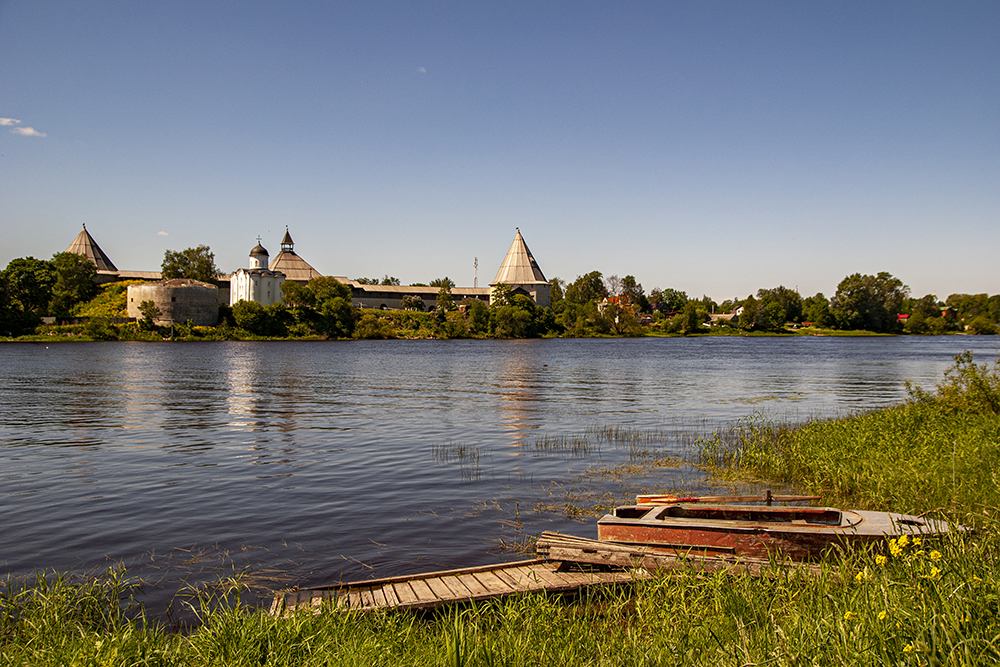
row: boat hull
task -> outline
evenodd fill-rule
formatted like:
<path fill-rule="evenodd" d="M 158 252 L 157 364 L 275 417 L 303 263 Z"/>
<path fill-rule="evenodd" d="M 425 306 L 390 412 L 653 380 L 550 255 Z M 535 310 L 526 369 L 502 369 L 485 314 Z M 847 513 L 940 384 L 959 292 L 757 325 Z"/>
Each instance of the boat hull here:
<path fill-rule="evenodd" d="M 948 523 L 914 516 L 890 513 L 843 510 L 831 508 L 791 507 L 674 505 L 649 507 L 637 506 L 620 507 L 598 521 L 598 540 L 625 544 L 650 546 L 679 552 L 692 551 L 709 554 L 764 557 L 774 554 L 801 560 L 816 559 L 829 549 L 848 544 L 880 542 L 901 535 L 933 535 L 948 532 Z"/>

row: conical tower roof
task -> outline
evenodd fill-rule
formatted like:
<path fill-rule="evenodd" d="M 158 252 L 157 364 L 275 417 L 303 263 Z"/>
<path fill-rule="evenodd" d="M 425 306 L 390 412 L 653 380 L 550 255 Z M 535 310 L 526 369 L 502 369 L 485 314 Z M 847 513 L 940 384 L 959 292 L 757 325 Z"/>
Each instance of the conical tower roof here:
<path fill-rule="evenodd" d="M 110 259 L 99 246 L 86 229 L 84 224 L 83 228 L 66 250 L 66 252 L 74 253 L 88 258 L 96 265 L 97 270 L 112 271 L 117 271 L 117 269 Z"/>
<path fill-rule="evenodd" d="M 531 253 L 518 229 L 514 240 L 503 261 L 494 281 L 491 286 L 499 284 L 515 285 L 544 284 L 548 283 Z"/>

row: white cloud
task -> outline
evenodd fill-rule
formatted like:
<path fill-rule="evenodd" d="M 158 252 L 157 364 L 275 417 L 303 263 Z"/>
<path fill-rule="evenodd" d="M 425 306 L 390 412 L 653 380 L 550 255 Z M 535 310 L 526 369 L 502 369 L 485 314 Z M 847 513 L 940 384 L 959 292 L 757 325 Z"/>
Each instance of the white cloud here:
<path fill-rule="evenodd" d="M 168 233 L 164 231 L 160 231 L 155 235 L 164 237 L 168 236 Z"/>
<path fill-rule="evenodd" d="M 419 67 L 417 71 L 420 73 L 426 73 L 426 71 L 427 71 L 425 67 Z"/>
<path fill-rule="evenodd" d="M 24 136 L 30 136 L 43 137 L 47 136 L 46 133 L 40 132 L 31 127 L 25 127 L 21 128 L 16 128 L 9 131 L 14 134 L 18 134 Z"/>
<path fill-rule="evenodd" d="M 7 126 L 20 124 L 21 121 L 16 119 L 10 118 L 0 118 L 0 126 Z"/>

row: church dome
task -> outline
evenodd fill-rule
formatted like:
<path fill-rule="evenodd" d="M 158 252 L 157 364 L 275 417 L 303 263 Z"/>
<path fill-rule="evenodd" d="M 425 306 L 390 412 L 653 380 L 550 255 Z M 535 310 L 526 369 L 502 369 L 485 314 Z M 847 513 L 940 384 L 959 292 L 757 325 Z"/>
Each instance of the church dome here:
<path fill-rule="evenodd" d="M 256 246 L 250 251 L 250 256 L 261 256 L 268 257 L 269 255 L 268 251 L 258 242 Z"/>

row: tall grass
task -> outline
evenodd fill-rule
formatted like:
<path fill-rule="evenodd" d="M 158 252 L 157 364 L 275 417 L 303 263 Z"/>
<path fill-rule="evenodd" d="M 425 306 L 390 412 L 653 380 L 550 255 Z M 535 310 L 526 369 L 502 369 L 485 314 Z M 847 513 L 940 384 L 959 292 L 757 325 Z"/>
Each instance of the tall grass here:
<path fill-rule="evenodd" d="M 911 398 L 905 404 L 834 420 L 815 420 L 797 427 L 775 422 L 757 413 L 699 442 L 698 461 L 724 475 L 753 478 L 777 484 L 789 484 L 823 496 L 825 502 L 864 508 L 922 513 L 948 510 L 975 515 L 980 509 L 1000 507 L 1000 416 L 994 406 L 1000 406 L 1000 366 L 975 365 L 969 352 L 956 357 L 956 363 L 934 393 L 911 386 Z"/>

